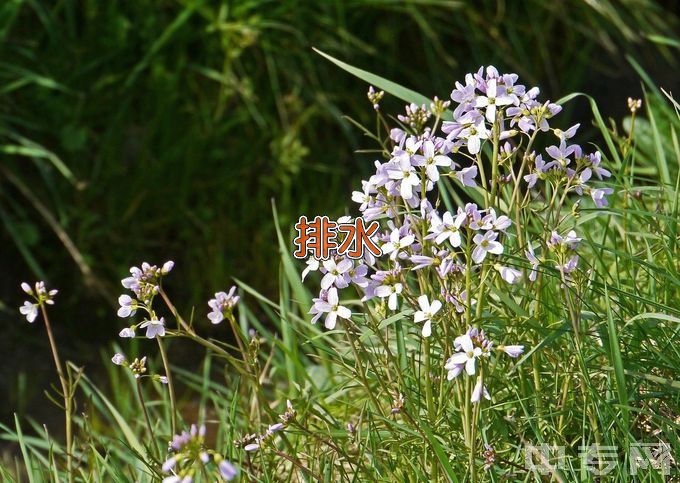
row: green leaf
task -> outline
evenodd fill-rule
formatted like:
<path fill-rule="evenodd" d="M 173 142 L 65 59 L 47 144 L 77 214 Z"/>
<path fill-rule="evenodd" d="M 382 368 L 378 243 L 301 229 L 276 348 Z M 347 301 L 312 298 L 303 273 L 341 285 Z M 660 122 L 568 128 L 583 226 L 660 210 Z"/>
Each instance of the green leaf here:
<path fill-rule="evenodd" d="M 606 283 L 604 287 L 605 294 L 604 298 L 607 311 L 607 320 L 609 355 L 615 369 L 615 375 L 617 390 L 617 394 L 621 408 L 623 419 L 621 429 L 626 433 L 628 432 L 629 424 L 628 395 L 622 358 L 619 345 L 619 336 L 614 319 L 612 314 L 608 289 Z"/>
<path fill-rule="evenodd" d="M 24 439 L 23 434 L 18 418 L 16 414 L 14 414 L 15 425 L 16 429 L 17 438 L 20 448 L 24 462 L 25 467 L 28 478 L 30 483 L 33 483 L 34 479 L 33 469 L 30 456 L 29 456 Z"/>
<path fill-rule="evenodd" d="M 314 51 L 346 71 L 371 85 L 392 95 L 406 102 L 429 106 L 433 100 L 415 91 L 389 80 L 359 68 L 353 66 L 335 58 L 328 54 L 314 47 Z M 447 111 L 442 115 L 442 119 L 451 120 L 453 117 L 451 111 Z"/>
<path fill-rule="evenodd" d="M 459 481 L 452 467 L 447 454 L 442 447 L 428 426 L 424 421 L 420 421 L 421 427 L 434 451 L 441 466 L 451 482 L 457 482 Z"/>

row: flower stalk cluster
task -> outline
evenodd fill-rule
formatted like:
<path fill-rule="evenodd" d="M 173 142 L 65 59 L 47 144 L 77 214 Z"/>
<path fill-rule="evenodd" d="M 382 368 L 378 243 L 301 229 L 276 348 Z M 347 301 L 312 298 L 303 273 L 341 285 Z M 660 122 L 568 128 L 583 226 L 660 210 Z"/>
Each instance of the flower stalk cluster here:
<path fill-rule="evenodd" d="M 315 271 L 321 272 L 320 291 L 310 310 L 312 324 L 323 318 L 326 329 L 335 329 L 340 320 L 350 339 L 367 324 L 389 353 L 393 343 L 403 352 L 403 337 L 421 338 L 420 353 L 414 356 L 423 366 L 423 381 L 427 412 L 432 424 L 448 399 L 459 403 L 465 443 L 469 447 L 471 479 L 476 480 L 477 428 L 482 400 L 492 399 L 492 370 L 503 361 L 492 357 L 493 352 L 517 359 L 524 351 L 524 343 L 494 344 L 487 334 L 484 325 L 503 316 L 503 301 L 495 294 L 516 285 L 537 283 L 541 271 L 557 269 L 563 291 L 577 283 L 579 238 L 573 224 L 583 198 L 588 197 L 595 208 L 604 208 L 613 190 L 593 183 L 610 177 L 599 152 L 588 153 L 572 141 L 580 125 L 563 130 L 552 125 L 562 106 L 539 99 L 540 89 L 521 85 L 517 74 L 503 74 L 491 66 L 466 75 L 463 83 L 457 81 L 448 102 L 434 99 L 430 106 L 411 104 L 397 117 L 398 125 L 385 130 L 386 159 L 375 161 L 375 173 L 351 197 L 365 221 L 379 220 L 381 229 L 372 238 L 382 251 L 380 258 L 368 253 L 358 260 L 332 253 L 327 260 L 308 259 L 302 280 Z M 548 235 L 539 240 L 529 240 L 529 216 L 533 224 L 537 214 Z M 394 415 L 405 411 L 403 387 L 392 390 L 386 386 L 383 392 L 401 395 L 391 406 Z M 509 325 L 495 324 L 493 338 L 520 337 Z M 373 325 L 392 315 L 396 318 L 395 332 L 376 330 Z M 346 292 L 359 293 L 362 307 L 355 309 L 342 299 Z M 574 198 L 573 216 L 564 215 L 563 206 Z M 454 387 L 448 389 L 439 375 L 443 370 Z M 453 205 L 450 193 L 470 202 Z M 394 371 L 401 372 L 406 368 L 402 354 Z M 433 354 L 448 354 L 448 359 L 433 362 Z M 375 104 L 375 90 L 369 89 L 368 98 Z M 538 150 L 538 141 L 548 147 Z"/>
<path fill-rule="evenodd" d="M 191 483 L 198 474 L 202 474 L 212 481 L 231 481 L 239 474 L 236 467 L 215 450 L 207 448 L 205 442 L 206 427 L 202 424 L 199 428 L 194 424 L 187 430 L 173 436 L 169 444 L 170 456 L 164 462 L 162 466 L 163 473 L 171 473 L 171 475 L 164 478 L 162 483 Z"/>

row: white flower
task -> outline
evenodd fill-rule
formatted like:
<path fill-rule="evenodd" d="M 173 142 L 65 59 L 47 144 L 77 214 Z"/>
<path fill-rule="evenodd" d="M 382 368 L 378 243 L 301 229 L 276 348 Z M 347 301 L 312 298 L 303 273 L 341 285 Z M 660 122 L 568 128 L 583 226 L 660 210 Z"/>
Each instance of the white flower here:
<path fill-rule="evenodd" d="M 117 312 L 117 315 L 122 318 L 130 317 L 134 315 L 136 311 L 136 300 L 129 296 L 124 294 L 120 296 L 118 300 L 120 307 Z"/>
<path fill-rule="evenodd" d="M 455 178 L 464 186 L 473 187 L 477 186 L 475 181 L 478 171 L 476 166 L 470 166 L 455 172 Z"/>
<path fill-rule="evenodd" d="M 442 155 L 436 155 L 433 141 L 427 140 L 422 144 L 423 155 L 414 155 L 413 159 L 415 166 L 425 166 L 427 177 L 433 182 L 437 182 L 440 178 L 437 166 L 450 167 L 453 161 L 449 157 Z"/>
<path fill-rule="evenodd" d="M 524 350 L 524 346 L 522 345 L 500 345 L 502 346 L 498 346 L 498 350 L 500 350 L 504 352 L 509 356 L 513 358 L 515 358 L 522 354 Z"/>
<path fill-rule="evenodd" d="M 408 156 L 403 156 L 399 158 L 397 167 L 389 171 L 389 178 L 396 180 L 401 180 L 399 189 L 402 198 L 409 199 L 413 197 L 413 187 L 420 185 L 420 178 L 412 165 Z"/>
<path fill-rule="evenodd" d="M 253 443 L 246 445 L 244 448 L 245 451 L 248 452 L 256 451 L 260 447 L 259 443 Z"/>
<path fill-rule="evenodd" d="M 445 368 L 451 371 L 456 366 L 463 365 L 464 363 L 467 374 L 471 376 L 475 374 L 476 359 L 482 356 L 483 352 L 481 348 L 474 346 L 471 337 L 467 334 L 465 334 L 456 338 L 456 343 L 459 344 L 462 351 L 452 355 L 450 359 L 446 362 Z"/>
<path fill-rule="evenodd" d="M 236 293 L 236 286 L 232 286 L 228 292 L 219 292 L 215 293 L 215 298 L 209 300 L 208 304 L 212 311 L 207 316 L 213 324 L 218 324 L 229 314 L 231 314 L 235 306 L 239 302 L 240 298 Z"/>
<path fill-rule="evenodd" d="M 509 105 L 513 103 L 512 97 L 505 95 L 498 95 L 497 90 L 497 83 L 496 79 L 492 79 L 487 82 L 486 96 L 477 96 L 475 103 L 475 107 L 479 108 L 486 107 L 486 119 L 492 123 L 495 121 L 496 113 L 496 106 L 502 106 Z"/>
<path fill-rule="evenodd" d="M 348 283 L 344 274 L 352 268 L 353 264 L 350 259 L 344 259 L 336 264 L 335 259 L 330 259 L 323 261 L 323 266 L 327 271 L 321 281 L 321 289 L 328 290 L 333 284 L 339 288 L 347 287 Z"/>
<path fill-rule="evenodd" d="M 537 277 L 537 270 L 536 270 L 539 265 L 539 261 L 536 257 L 531 243 L 529 243 L 525 252 L 527 258 L 531 265 L 531 271 L 529 276 L 529 280 L 533 282 Z"/>
<path fill-rule="evenodd" d="M 431 304 L 428 300 L 427 295 L 423 294 L 417 299 L 421 310 L 417 311 L 414 316 L 414 321 L 417 323 L 424 322 L 422 333 L 423 337 L 429 337 L 431 334 L 431 320 L 434 316 L 442 307 L 442 303 L 438 300 L 434 300 Z"/>
<path fill-rule="evenodd" d="M 338 293 L 336 288 L 334 286 L 328 290 L 327 302 L 319 302 L 317 305 L 320 312 L 327 313 L 324 324 L 327 329 L 331 330 L 335 328 L 338 316 L 344 319 L 350 319 L 352 314 L 350 310 L 343 306 L 339 305 Z"/>
<path fill-rule="evenodd" d="M 497 265 L 495 267 L 500 274 L 502 279 L 506 282 L 510 284 L 516 283 L 521 277 L 522 273 L 515 269 L 508 267 Z"/>
<path fill-rule="evenodd" d="M 383 254 L 391 254 L 390 258 L 395 261 L 401 250 L 407 247 L 412 244 L 415 240 L 415 236 L 409 234 L 400 239 L 400 230 L 396 227 L 390 234 L 390 241 L 384 244 L 381 248 Z"/>
<path fill-rule="evenodd" d="M 480 151 L 481 144 L 481 140 L 489 138 L 489 130 L 486 128 L 484 118 L 480 117 L 478 121 L 474 124 L 472 124 L 460 132 L 460 137 L 467 140 L 467 147 L 470 154 L 475 155 Z"/>
<path fill-rule="evenodd" d="M 122 365 L 126 360 L 125 356 L 123 354 L 117 353 L 111 358 L 112 362 L 116 365 Z"/>
<path fill-rule="evenodd" d="M 19 308 L 20 313 L 25 316 L 28 322 L 30 323 L 34 322 L 38 315 L 38 304 L 32 303 L 28 301 L 25 301 L 23 306 Z"/>
<path fill-rule="evenodd" d="M 488 400 L 492 399 L 491 398 L 486 388 L 482 383 L 482 379 L 483 378 L 479 377 L 471 395 L 471 403 L 475 403 L 479 402 L 482 396 Z"/>
<path fill-rule="evenodd" d="M 503 247 L 499 242 L 495 241 L 497 237 L 497 233 L 492 231 L 487 231 L 484 235 L 478 234 L 474 236 L 473 240 L 476 245 L 473 251 L 472 256 L 473 261 L 478 264 L 484 260 L 487 254 L 486 252 L 498 255 L 503 253 Z"/>
<path fill-rule="evenodd" d="M 307 267 L 304 269 L 301 275 L 302 281 L 304 281 L 306 276 L 312 271 L 317 271 L 319 268 L 320 264 L 318 259 L 311 257 L 313 258 L 309 258 L 306 262 Z"/>
<path fill-rule="evenodd" d="M 165 335 L 164 319 L 162 316 L 160 319 L 146 320 L 140 325 L 140 328 L 147 328 L 146 335 L 147 339 L 152 339 L 157 336 L 162 337 Z"/>
<path fill-rule="evenodd" d="M 166 261 L 163 265 L 161 269 L 161 274 L 163 275 L 167 275 L 174 267 L 174 261 Z"/>
<path fill-rule="evenodd" d="M 123 329 L 119 332 L 119 337 L 124 338 L 133 338 L 135 337 L 135 333 L 133 329 L 128 327 Z"/>
<path fill-rule="evenodd" d="M 388 306 L 390 310 L 396 310 L 398 307 L 398 295 L 403 291 L 403 285 L 400 283 L 395 283 L 391 285 L 384 285 L 378 286 L 375 290 L 375 295 L 381 298 L 388 298 Z"/>
<path fill-rule="evenodd" d="M 602 188 L 596 189 L 591 190 L 591 197 L 597 208 L 602 208 L 608 206 L 608 201 L 606 197 L 608 195 L 610 195 L 615 191 L 611 188 Z"/>
<path fill-rule="evenodd" d="M 435 224 L 428 230 L 436 235 L 434 240 L 439 245 L 448 239 L 448 240 L 452 247 L 460 247 L 462 242 L 460 232 L 460 228 L 466 217 L 465 211 L 460 213 L 454 219 L 451 213 L 447 211 L 443 214 L 441 222 Z"/>

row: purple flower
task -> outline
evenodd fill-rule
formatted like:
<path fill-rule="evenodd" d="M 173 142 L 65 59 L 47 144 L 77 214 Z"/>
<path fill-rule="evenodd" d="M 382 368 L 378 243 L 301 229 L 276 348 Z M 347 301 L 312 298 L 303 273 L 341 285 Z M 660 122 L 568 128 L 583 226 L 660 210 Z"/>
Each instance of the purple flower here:
<path fill-rule="evenodd" d="M 126 361 L 126 359 L 124 355 L 119 353 L 117 353 L 111 358 L 112 362 L 116 365 L 123 365 Z"/>
<path fill-rule="evenodd" d="M 165 322 L 163 316 L 159 319 L 145 320 L 140 326 L 140 328 L 146 328 L 146 337 L 151 340 L 157 336 L 162 338 L 165 334 Z"/>
<path fill-rule="evenodd" d="M 238 470 L 231 462 L 224 460 L 219 463 L 218 467 L 221 475 L 226 481 L 232 481 L 238 474 Z"/>
<path fill-rule="evenodd" d="M 439 175 L 438 166 L 446 167 L 450 167 L 452 163 L 451 159 L 447 156 L 435 153 L 435 147 L 432 141 L 428 140 L 423 143 L 422 147 L 423 155 L 413 155 L 413 165 L 418 166 L 425 167 L 427 176 L 432 182 L 437 182 L 439 179 Z"/>
<path fill-rule="evenodd" d="M 133 338 L 135 337 L 135 333 L 133 329 L 131 328 L 123 328 L 119 333 L 119 337 L 124 338 Z"/>
<path fill-rule="evenodd" d="M 484 218 L 484 222 L 490 224 L 490 228 L 494 230 L 501 231 L 505 231 L 512 223 L 509 217 L 505 215 L 497 216 L 495 211 L 493 208 L 489 208 L 489 212 Z"/>
<path fill-rule="evenodd" d="M 603 208 L 609 205 L 606 196 L 611 194 L 615 191 L 611 188 L 599 188 L 591 190 L 591 197 L 597 208 Z"/>
<path fill-rule="evenodd" d="M 475 180 L 478 173 L 477 166 L 474 165 L 455 172 L 454 175 L 457 180 L 464 186 L 471 187 L 477 187 Z"/>
<path fill-rule="evenodd" d="M 117 315 L 122 318 L 133 316 L 136 312 L 137 305 L 137 301 L 131 298 L 129 295 L 123 294 L 118 299 L 120 307 L 118 310 Z"/>
<path fill-rule="evenodd" d="M 368 285 L 369 281 L 366 277 L 368 273 L 368 267 L 362 263 L 361 263 L 350 270 L 348 274 L 352 283 L 359 287 L 363 288 Z"/>
<path fill-rule="evenodd" d="M 163 275 L 167 275 L 174 267 L 174 261 L 166 261 L 163 265 L 161 269 L 161 274 Z"/>
<path fill-rule="evenodd" d="M 551 236 L 547 243 L 548 247 L 552 249 L 558 246 L 561 247 L 565 247 L 570 250 L 575 250 L 582 239 L 577 236 L 575 230 L 570 230 L 564 238 L 555 231 L 552 231 Z"/>
<path fill-rule="evenodd" d="M 326 272 L 320 283 L 322 289 L 327 290 L 334 285 L 339 288 L 344 288 L 348 286 L 348 278 L 345 274 L 353 267 L 353 262 L 349 259 L 344 259 L 337 263 L 333 258 L 323 261 L 323 267 Z"/>
<path fill-rule="evenodd" d="M 130 274 L 132 275 L 121 280 L 121 284 L 126 288 L 134 292 L 137 298 L 144 303 L 148 303 L 158 292 L 160 288 L 159 284 L 162 277 L 170 272 L 174 266 L 174 262 L 168 260 L 161 268 L 147 263 L 142 263 L 141 268 L 135 267 L 130 267 Z"/>
<path fill-rule="evenodd" d="M 476 231 L 483 230 L 491 230 L 493 227 L 492 222 L 493 220 L 487 216 L 482 216 L 482 212 L 474 210 L 468 214 L 468 224 L 469 228 Z"/>
<path fill-rule="evenodd" d="M 381 248 L 383 254 L 390 254 L 390 259 L 395 260 L 399 256 L 402 250 L 409 246 L 415 241 L 415 237 L 411 234 L 408 234 L 402 237 L 398 228 L 395 228 L 390 234 L 389 242 L 385 243 Z"/>
<path fill-rule="evenodd" d="M 468 127 L 462 130 L 460 134 L 460 137 L 466 140 L 469 153 L 475 156 L 480 150 L 482 140 L 488 139 L 490 131 L 486 128 L 484 118 L 480 116 L 478 120 L 469 123 Z"/>
<path fill-rule="evenodd" d="M 604 177 L 611 177 L 611 172 L 604 168 L 600 167 L 601 161 L 601 154 L 598 150 L 594 153 L 590 154 L 585 157 L 590 163 L 593 170 L 601 181 Z"/>
<path fill-rule="evenodd" d="M 574 271 L 577 267 L 579 259 L 579 255 L 574 255 L 568 259 L 566 263 L 560 265 L 556 265 L 556 268 L 564 274 L 569 274 Z"/>
<path fill-rule="evenodd" d="M 498 346 L 498 350 L 505 352 L 507 355 L 513 358 L 516 358 L 524 352 L 524 346 L 522 345 L 510 345 L 506 346 L 502 345 Z"/>
<path fill-rule="evenodd" d="M 215 298 L 208 301 L 208 305 L 212 310 L 208 315 L 208 317 L 213 324 L 219 324 L 225 317 L 231 313 L 240 299 L 239 295 L 235 295 L 236 287 L 232 286 L 228 293 L 222 292 L 215 293 Z"/>
<path fill-rule="evenodd" d="M 577 145 L 573 145 L 567 146 L 565 140 L 561 138 L 559 147 L 553 145 L 547 148 L 546 147 L 546 151 L 561 167 L 566 167 L 570 162 L 569 156 L 574 155 L 577 157 L 581 157 L 581 148 Z"/>

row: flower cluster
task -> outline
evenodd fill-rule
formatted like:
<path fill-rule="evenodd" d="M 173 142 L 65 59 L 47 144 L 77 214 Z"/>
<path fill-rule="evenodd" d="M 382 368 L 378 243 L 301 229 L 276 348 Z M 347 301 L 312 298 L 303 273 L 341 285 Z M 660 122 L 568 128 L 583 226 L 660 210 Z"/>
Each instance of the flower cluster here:
<path fill-rule="evenodd" d="M 35 282 L 33 289 L 28 283 L 22 283 L 21 287 L 24 292 L 33 298 L 34 302 L 29 301 L 25 301 L 23 305 L 19 309 L 20 313 L 25 316 L 28 322 L 31 323 L 35 321 L 38 316 L 39 308 L 42 304 L 54 305 L 54 297 L 59 291 L 54 289 L 49 291 L 48 292 L 43 281 Z"/>
<path fill-rule="evenodd" d="M 320 272 L 320 291 L 310 310 L 312 324 L 323 318 L 326 329 L 335 329 L 340 318 L 350 330 L 362 320 L 370 322 L 392 313 L 410 328 L 416 328 L 424 344 L 419 360 L 427 365 L 432 353 L 455 352 L 441 365 L 452 381 L 465 371 L 469 379 L 455 388 L 465 387 L 467 405 L 490 399 L 484 362 L 496 351 L 516 359 L 525 350 L 523 345 L 494 345 L 479 326 L 479 321 L 496 318 L 505 301 L 495 294 L 503 283 L 520 287 L 519 281 L 537 282 L 542 267 L 557 267 L 562 288 L 574 283 L 573 273 L 578 270 L 580 238 L 568 223 L 574 218 L 564 214 L 564 204 L 575 199 L 571 213 L 576 213 L 583 197 L 589 197 L 596 208 L 604 208 L 613 189 L 592 185 L 611 176 L 597 151 L 589 153 L 572 141 L 580 125 L 563 130 L 552 125 L 563 107 L 553 102 L 539 100 L 539 88 L 522 86 L 516 74 L 502 74 L 491 66 L 466 75 L 463 83 L 456 82 L 449 101 L 434 99 L 430 106 L 411 104 L 396 118 L 399 124 L 383 134 L 386 159 L 374 161 L 375 171 L 351 196 L 365 222 L 379 221 L 379 230 L 370 236 L 382 254 L 364 253 L 364 257 L 352 259 L 332 251 L 328 259 L 310 258 L 302 274 L 303 281 L 313 272 Z M 548 233 L 531 241 L 526 218 L 535 215 Z M 354 300 L 357 292 L 364 309 L 355 309 L 342 299 L 345 292 Z M 391 404 L 394 415 L 404 410 L 402 395 Z M 380 100 L 372 88 L 368 99 L 375 104 Z M 430 351 L 430 339 L 439 346 L 437 351 Z M 452 198 L 463 200 L 456 207 Z"/>
<path fill-rule="evenodd" d="M 439 120 L 450 103 L 436 100 L 429 108 L 410 104 L 398 118 L 402 125 L 391 130 L 390 137 L 393 147 L 388 161 L 375 161 L 376 172 L 352 196 L 365 220 L 384 220 L 385 230 L 375 235 L 388 266 L 381 266 L 370 252 L 358 261 L 336 255 L 327 260 L 308 259 L 303 279 L 312 271 L 322 271 L 321 291 L 310 311 L 315 324 L 324 313 L 326 328 L 334 329 L 338 318 L 350 319 L 353 313 L 340 302 L 339 292 L 352 285 L 364 293 L 363 303 L 375 297 L 386 301 L 388 310 L 398 310 L 406 289 L 406 276 L 409 271 L 431 269 L 437 274 L 443 301 L 453 305 L 458 314 L 475 302 L 467 293 L 461 281 L 469 271 L 478 276 L 488 256 L 499 257 L 505 254 L 512 222 L 509 216 L 497 213 L 498 204 L 484 208 L 473 203 L 440 213 L 426 196 L 442 177 L 452 178 L 464 187 L 482 187 L 496 197 L 494 185 L 525 180 L 526 197 L 542 182 L 549 183 L 554 191 L 561 187 L 565 193 L 590 194 L 596 206 L 606 206 L 606 195 L 611 194 L 611 188 L 591 188 L 588 183 L 594 175 L 600 180 L 612 174 L 601 166 L 600 152 L 585 154 L 580 146 L 570 143 L 580 125 L 575 125 L 565 131 L 550 126 L 550 121 L 562 110 L 558 104 L 538 101 L 539 89 L 520 85 L 516 74 L 501 74 L 492 66 L 467 75 L 464 84 L 457 83 L 451 95 L 453 109 L 452 120 L 443 121 L 438 134 Z M 498 165 L 507 169 L 513 159 L 521 159 L 528 174 L 520 177 L 521 173 L 498 174 L 494 180 L 478 179 L 483 168 L 480 156 L 486 142 L 494 144 Z M 537 133 L 552 131 L 559 140 L 542 154 L 531 149 Z M 524 276 L 520 270 L 494 262 L 493 266 L 501 279 L 510 284 L 516 283 Z M 523 250 L 530 265 L 529 280 L 534 282 L 539 261 L 530 243 Z M 579 259 L 576 255 L 559 266 L 566 273 L 575 268 Z M 431 335 L 431 319 L 419 315 L 419 322 L 424 322 L 423 336 Z M 521 154 L 514 139 L 519 136 L 527 137 L 526 149 Z M 464 166 L 453 160 L 457 156 L 471 164 Z"/>
<path fill-rule="evenodd" d="M 174 436 L 169 445 L 170 457 L 162 464 L 162 472 L 173 474 L 163 479 L 163 483 L 192 483 L 195 473 L 210 472 L 208 465 L 212 462 L 216 465 L 216 469 L 211 473 L 222 481 L 232 481 L 238 474 L 237 468 L 219 453 L 205 447 L 205 437 L 206 429 L 203 425 L 199 427 L 192 425 L 189 431 L 184 431 Z"/>
<path fill-rule="evenodd" d="M 240 299 L 239 295 L 235 295 L 236 287 L 232 286 L 228 293 L 222 292 L 215 293 L 215 298 L 208 301 L 208 305 L 212 310 L 208 315 L 209 320 L 214 324 L 218 324 L 226 318 L 232 317 L 233 311 L 234 308 Z"/>
<path fill-rule="evenodd" d="M 487 339 L 484 330 L 479 330 L 476 328 L 470 327 L 466 333 L 458 337 L 454 341 L 454 348 L 457 352 L 455 353 L 446 361 L 445 368 L 448 372 L 447 379 L 452 380 L 465 371 L 468 376 L 474 376 L 477 372 L 476 368 L 478 360 L 489 357 L 493 348 L 493 342 Z M 479 401 L 482 395 L 488 399 L 491 398 L 486 388 L 483 384 L 483 378 L 479 375 L 471 397 L 471 402 L 475 403 Z M 502 345 L 497 347 L 497 350 L 505 353 L 511 357 L 515 358 L 522 354 L 525 346 L 519 345 Z"/>
<path fill-rule="evenodd" d="M 124 355 L 120 353 L 115 353 L 111 360 L 116 365 L 129 368 L 136 379 L 139 379 L 143 377 L 150 377 L 145 375 L 147 371 L 146 364 L 147 357 L 137 358 L 129 362 Z M 167 376 L 155 375 L 149 376 L 154 380 L 160 382 L 163 384 L 168 384 Z"/>
<path fill-rule="evenodd" d="M 126 318 L 134 316 L 138 310 L 143 310 L 149 317 L 138 324 L 134 324 L 121 330 L 119 336 L 123 338 L 130 338 L 135 337 L 136 328 L 146 329 L 145 336 L 150 339 L 165 336 L 165 321 L 163 317 L 158 318 L 152 308 L 153 300 L 160 290 L 160 285 L 162 277 L 170 273 L 174 266 L 174 261 L 166 261 L 161 268 L 144 262 L 140 267 L 130 267 L 131 276 L 121 280 L 122 286 L 132 291 L 136 297 L 125 294 L 121 295 L 118 300 L 120 307 L 117 313 L 119 317 Z"/>
<path fill-rule="evenodd" d="M 261 434 L 249 434 L 238 440 L 234 441 L 234 445 L 237 447 L 241 447 L 247 452 L 252 452 L 257 450 L 264 446 L 274 438 L 274 434 L 284 429 L 296 418 L 297 414 L 296 410 L 294 409 L 290 400 L 287 400 L 286 406 L 286 410 L 283 414 L 279 415 L 280 422 L 268 426 L 265 432 Z"/>
<path fill-rule="evenodd" d="M 124 278 L 121 282 L 124 287 L 134 292 L 138 300 L 143 303 L 149 304 L 154 296 L 158 293 L 162 276 L 167 275 L 174 268 L 174 261 L 167 261 L 161 268 L 144 262 L 142 263 L 141 267 L 130 267 L 131 276 Z"/>

